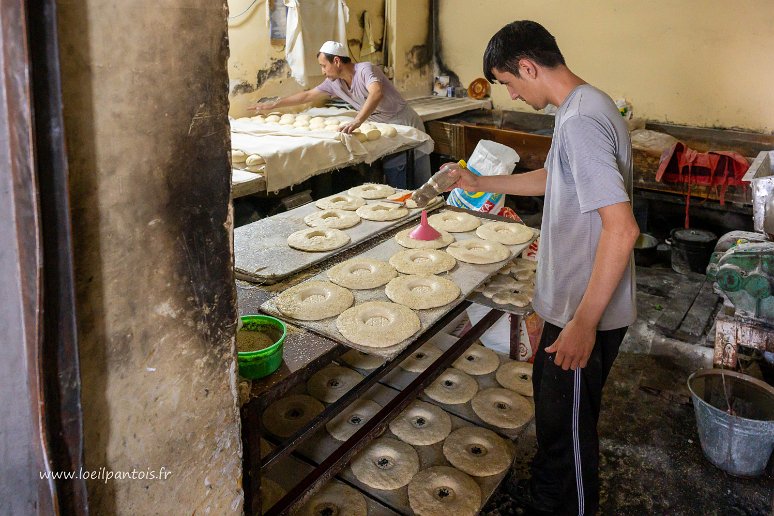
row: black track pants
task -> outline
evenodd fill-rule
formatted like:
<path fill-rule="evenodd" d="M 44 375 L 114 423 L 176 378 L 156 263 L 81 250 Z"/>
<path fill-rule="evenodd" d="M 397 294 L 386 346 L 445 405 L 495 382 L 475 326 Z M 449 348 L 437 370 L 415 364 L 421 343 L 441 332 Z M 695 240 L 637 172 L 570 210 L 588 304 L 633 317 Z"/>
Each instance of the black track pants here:
<path fill-rule="evenodd" d="M 560 514 L 594 515 L 599 506 L 599 443 L 597 429 L 603 387 L 617 354 L 627 328 L 597 332 L 595 345 L 586 368 L 566 371 L 554 364 L 555 354 L 546 354 L 545 349 L 557 339 L 562 329 L 549 323 L 545 323 L 539 348 L 535 358 L 533 376 L 537 442 L 538 448 L 531 467 L 532 479 L 531 485 L 534 501 L 542 507 L 549 508 Z"/>

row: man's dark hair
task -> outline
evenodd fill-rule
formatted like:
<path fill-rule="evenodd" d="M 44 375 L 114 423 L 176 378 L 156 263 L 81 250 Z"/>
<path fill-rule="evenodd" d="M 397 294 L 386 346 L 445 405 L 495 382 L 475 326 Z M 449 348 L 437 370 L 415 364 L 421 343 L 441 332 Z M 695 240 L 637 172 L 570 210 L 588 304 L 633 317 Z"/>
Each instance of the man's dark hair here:
<path fill-rule="evenodd" d="M 342 56 L 338 56 L 331 54 L 322 52 L 318 52 L 318 57 L 321 53 L 325 56 L 328 61 L 332 63 L 335 57 L 339 57 L 342 63 L 347 63 L 351 62 L 351 58 L 350 57 Z"/>
<path fill-rule="evenodd" d="M 498 31 L 490 40 L 485 51 L 483 59 L 483 69 L 485 77 L 490 83 L 494 83 L 495 79 L 492 70 L 496 69 L 502 72 L 509 72 L 519 78 L 518 64 L 520 59 L 529 59 L 546 68 L 553 68 L 559 65 L 564 65 L 565 61 L 559 49 L 555 39 L 542 25 L 533 21 L 524 20 L 510 23 Z"/>

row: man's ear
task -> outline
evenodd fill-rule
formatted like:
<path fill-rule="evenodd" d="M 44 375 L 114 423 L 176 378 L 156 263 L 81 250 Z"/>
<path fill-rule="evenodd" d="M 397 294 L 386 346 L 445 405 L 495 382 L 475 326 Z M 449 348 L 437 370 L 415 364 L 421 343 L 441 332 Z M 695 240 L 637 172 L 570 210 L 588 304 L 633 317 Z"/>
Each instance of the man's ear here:
<path fill-rule="evenodd" d="M 526 78 L 530 78 L 534 79 L 537 75 L 537 65 L 530 59 L 522 58 L 519 62 L 519 67 L 520 75 Z"/>
<path fill-rule="evenodd" d="M 332 63 L 336 66 L 338 67 L 341 66 L 341 58 L 338 56 L 334 56 Z"/>

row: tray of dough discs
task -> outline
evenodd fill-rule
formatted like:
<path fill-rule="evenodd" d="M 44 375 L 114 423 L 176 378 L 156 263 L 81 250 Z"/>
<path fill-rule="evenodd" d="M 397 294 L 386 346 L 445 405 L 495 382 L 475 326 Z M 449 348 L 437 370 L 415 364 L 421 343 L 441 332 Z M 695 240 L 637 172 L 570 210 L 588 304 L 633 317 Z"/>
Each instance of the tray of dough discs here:
<path fill-rule="evenodd" d="M 447 469 L 433 471 L 444 473 L 456 468 L 455 476 L 435 486 L 437 490 L 452 488 L 446 495 L 454 500 L 448 505 L 447 514 L 454 515 L 476 514 L 496 490 L 515 459 L 515 447 L 512 442 L 493 434 L 485 429 L 476 429 L 472 423 L 447 412 L 437 406 L 420 402 L 410 404 L 405 410 L 406 417 L 397 416 L 383 434 L 375 439 L 343 469 L 339 472 L 338 477 L 400 514 L 410 515 L 415 513 L 409 499 L 409 484 L 416 480 L 411 488 L 414 505 L 421 496 L 414 491 L 421 486 L 431 489 L 424 495 L 433 501 L 436 509 L 439 504 L 438 499 L 446 498 L 442 493 L 432 493 L 432 483 L 439 479 L 424 472 L 429 468 L 442 467 Z M 399 391 L 377 383 L 360 398 L 345 408 L 327 425 L 297 448 L 296 453 L 316 464 L 321 463 L 366 421 L 397 395 Z M 448 453 L 454 453 L 457 469 L 447 458 L 443 448 L 446 444 Z M 475 476 L 469 473 L 481 474 L 483 461 L 489 469 L 484 476 Z M 455 433 L 462 428 L 473 429 Z M 477 454 L 472 454 L 468 449 L 474 449 Z"/>
<path fill-rule="evenodd" d="M 430 385 L 426 391 L 419 395 L 419 399 L 439 405 L 447 411 L 476 425 L 490 429 L 510 439 L 517 439 L 526 427 L 534 418 L 534 402 L 532 395 L 531 364 L 512 360 L 507 356 L 496 352 L 475 343 L 454 362 L 467 371 L 451 367 Z M 390 372 L 381 380 L 383 384 L 401 390 L 407 386 L 444 351 L 456 342 L 457 338 L 440 332 L 416 351 L 412 356 Z M 486 422 L 477 412 L 485 411 Z M 490 370 L 487 374 L 471 374 Z M 426 394 L 430 388 L 433 396 Z"/>
<path fill-rule="evenodd" d="M 354 349 L 391 359 L 395 357 L 432 325 L 468 296 L 472 291 L 493 274 L 500 270 L 507 260 L 519 255 L 538 236 L 538 231 L 530 228 L 533 234 L 531 239 L 525 243 L 506 246 L 511 254 L 503 261 L 487 264 L 473 264 L 460 261 L 449 271 L 440 275 L 456 284 L 461 293 L 452 302 L 436 308 L 413 310 L 419 320 L 419 330 L 403 340 L 391 345 L 379 347 L 354 343 L 343 336 L 337 327 L 337 316 L 314 321 L 299 320 L 291 318 L 279 311 L 276 304 L 276 296 L 269 299 L 261 305 L 261 310 L 269 314 L 291 321 L 295 324 L 304 327 Z M 391 238 L 360 254 L 359 258 L 369 258 L 387 262 L 395 253 L 405 250 L 395 239 Z M 385 292 L 385 286 L 368 289 L 351 289 L 354 299 L 353 307 L 372 301 L 391 302 Z M 472 230 L 467 232 L 453 233 L 455 240 L 460 241 L 476 238 L 476 231 Z M 328 281 L 327 270 L 325 270 L 305 281 Z M 297 288 L 305 282 L 293 287 Z"/>
<path fill-rule="evenodd" d="M 345 245 L 328 251 L 312 252 L 291 248 L 288 244 L 288 237 L 299 230 L 312 229 L 305 221 L 305 217 L 324 210 L 316 206 L 319 200 L 290 210 L 234 229 L 234 256 L 236 278 L 247 281 L 265 284 L 275 283 L 304 269 L 410 220 L 418 218 L 421 213 L 421 209 L 408 209 L 408 214 L 398 219 L 384 222 L 362 219 L 352 227 L 340 229 L 348 236 L 349 242 Z M 442 205 L 444 201 L 440 197 L 425 209 L 432 210 Z M 326 198 L 335 199 L 350 194 L 346 191 Z M 365 204 L 376 204 L 386 199 L 365 200 Z M 409 191 L 398 190 L 389 197 L 409 193 Z"/>
<path fill-rule="evenodd" d="M 343 508 L 348 507 L 356 511 L 355 514 L 362 514 L 370 516 L 395 516 L 399 513 L 387 507 L 382 503 L 370 496 L 368 492 L 361 492 L 341 481 L 334 478 L 321 487 L 302 507 L 296 514 L 301 515 L 310 515 L 325 514 L 324 509 L 330 509 L 330 514 L 344 514 Z M 314 466 L 295 457 L 291 456 L 280 460 L 263 473 L 261 479 L 262 514 L 266 512 L 303 478 L 313 470 Z M 266 441 L 261 440 L 262 456 L 264 448 L 268 452 L 273 446 Z"/>

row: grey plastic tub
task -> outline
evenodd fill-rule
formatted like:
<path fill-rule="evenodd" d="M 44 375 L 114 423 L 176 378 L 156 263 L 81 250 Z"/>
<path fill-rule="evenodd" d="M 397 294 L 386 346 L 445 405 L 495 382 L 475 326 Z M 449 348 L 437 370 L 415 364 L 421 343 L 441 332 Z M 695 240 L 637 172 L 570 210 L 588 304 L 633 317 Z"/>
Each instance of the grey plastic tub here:
<path fill-rule="evenodd" d="M 774 388 L 759 380 L 739 372 L 717 369 L 695 371 L 688 379 L 688 387 L 691 392 L 702 450 L 712 464 L 732 475 L 747 477 L 758 476 L 763 472 L 774 449 Z"/>

